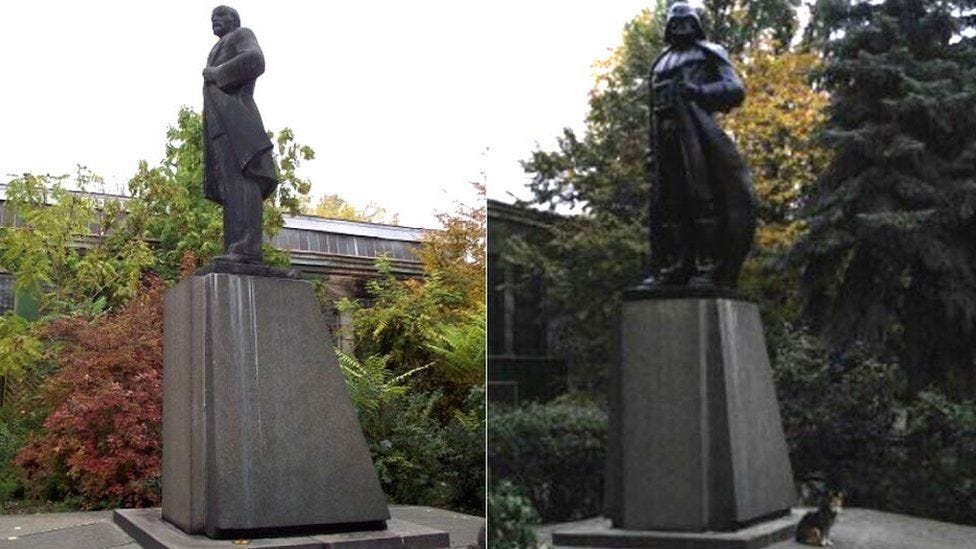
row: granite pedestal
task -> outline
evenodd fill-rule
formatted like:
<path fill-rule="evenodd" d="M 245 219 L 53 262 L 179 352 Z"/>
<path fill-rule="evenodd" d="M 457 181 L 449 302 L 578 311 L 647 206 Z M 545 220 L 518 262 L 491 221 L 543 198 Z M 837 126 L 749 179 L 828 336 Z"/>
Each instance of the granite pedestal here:
<path fill-rule="evenodd" d="M 621 319 L 621 362 L 611 375 L 610 428 L 606 497 L 613 528 L 631 534 L 613 537 L 613 547 L 638 546 L 624 544 L 634 531 L 691 534 L 692 539 L 708 541 L 706 532 L 735 532 L 789 515 L 791 506 L 796 502 L 793 479 L 758 310 L 754 304 L 725 296 L 663 297 L 638 293 L 625 298 Z M 653 547 L 689 546 L 689 537 L 682 535 L 676 545 L 669 545 L 662 537 Z M 790 529 L 789 520 L 777 524 Z"/>
<path fill-rule="evenodd" d="M 188 278 L 167 292 L 165 300 L 162 492 L 162 518 L 189 534 L 205 534 L 212 538 L 249 537 L 295 534 L 385 530 L 389 512 L 323 319 L 309 282 L 294 279 L 214 273 Z"/>

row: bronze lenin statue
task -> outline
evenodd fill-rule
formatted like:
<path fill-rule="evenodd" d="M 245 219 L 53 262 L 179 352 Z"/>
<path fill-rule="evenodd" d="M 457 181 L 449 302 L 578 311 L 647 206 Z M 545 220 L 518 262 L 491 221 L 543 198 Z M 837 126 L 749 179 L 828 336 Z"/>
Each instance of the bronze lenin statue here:
<path fill-rule="evenodd" d="M 751 246 L 755 230 L 755 199 L 749 170 L 730 139 L 712 118 L 714 112 L 726 112 L 741 104 L 745 95 L 742 83 L 733 68 L 725 48 L 706 41 L 697 11 L 685 2 L 677 2 L 669 9 L 665 37 L 668 46 L 651 68 L 652 96 L 650 234 L 651 240 L 651 273 L 641 286 L 645 288 L 676 286 L 735 289 L 741 266 Z"/>
<path fill-rule="evenodd" d="M 210 52 L 204 74 L 204 194 L 208 199 L 223 205 L 224 239 L 224 255 L 217 257 L 215 262 L 262 265 L 262 236 L 263 200 L 273 193 L 278 183 L 272 157 L 272 144 L 265 130 L 253 96 L 256 78 L 265 70 L 264 58 L 253 31 L 240 26 L 239 14 L 231 7 L 219 6 L 213 10 L 211 19 L 214 34 L 220 38 Z"/>

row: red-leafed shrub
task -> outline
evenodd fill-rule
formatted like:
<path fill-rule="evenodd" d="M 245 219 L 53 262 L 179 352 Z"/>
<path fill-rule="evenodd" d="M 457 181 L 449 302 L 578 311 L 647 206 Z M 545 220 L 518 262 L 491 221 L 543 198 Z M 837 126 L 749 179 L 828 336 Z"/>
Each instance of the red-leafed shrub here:
<path fill-rule="evenodd" d="M 42 428 L 19 452 L 15 460 L 26 472 L 25 488 L 32 497 L 47 499 L 77 498 L 87 508 L 119 506 L 153 506 L 160 502 L 162 343 L 162 300 L 165 287 L 162 280 L 148 275 L 138 296 L 119 312 L 92 320 L 75 317 L 56 320 L 44 330 L 45 338 L 55 342 L 54 356 L 59 368 L 45 383 L 42 400 L 51 410 Z"/>

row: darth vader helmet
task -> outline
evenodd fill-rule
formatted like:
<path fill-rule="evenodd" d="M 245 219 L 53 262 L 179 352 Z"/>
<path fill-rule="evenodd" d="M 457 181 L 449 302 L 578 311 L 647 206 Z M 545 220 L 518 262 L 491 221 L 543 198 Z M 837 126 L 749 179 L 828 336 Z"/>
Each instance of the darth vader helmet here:
<path fill-rule="evenodd" d="M 700 16 L 697 10 L 687 2 L 679 1 L 671 5 L 668 11 L 665 34 L 665 43 L 673 44 L 675 40 L 674 30 L 678 21 L 690 20 L 695 33 L 694 38 L 697 40 L 704 40 L 706 37 L 701 22 Z"/>

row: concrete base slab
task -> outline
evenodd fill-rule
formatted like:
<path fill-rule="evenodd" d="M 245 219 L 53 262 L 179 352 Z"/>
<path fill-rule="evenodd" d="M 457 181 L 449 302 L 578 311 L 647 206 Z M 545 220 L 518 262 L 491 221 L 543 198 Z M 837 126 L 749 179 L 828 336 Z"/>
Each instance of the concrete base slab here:
<path fill-rule="evenodd" d="M 789 515 L 776 519 L 759 523 L 733 532 L 687 532 L 626 530 L 611 527 L 608 520 L 601 525 L 586 525 L 581 527 L 552 532 L 553 545 L 560 547 L 617 548 L 690 549 L 756 549 L 768 547 L 776 543 L 792 538 L 803 513 L 799 510 L 794 510 Z"/>
<path fill-rule="evenodd" d="M 396 519 L 387 520 L 387 528 L 383 530 L 240 540 L 217 540 L 199 535 L 190 535 L 162 519 L 160 508 L 116 510 L 113 514 L 113 521 L 145 549 L 212 549 L 244 546 L 265 549 L 440 549 L 450 547 L 449 533 Z"/>

